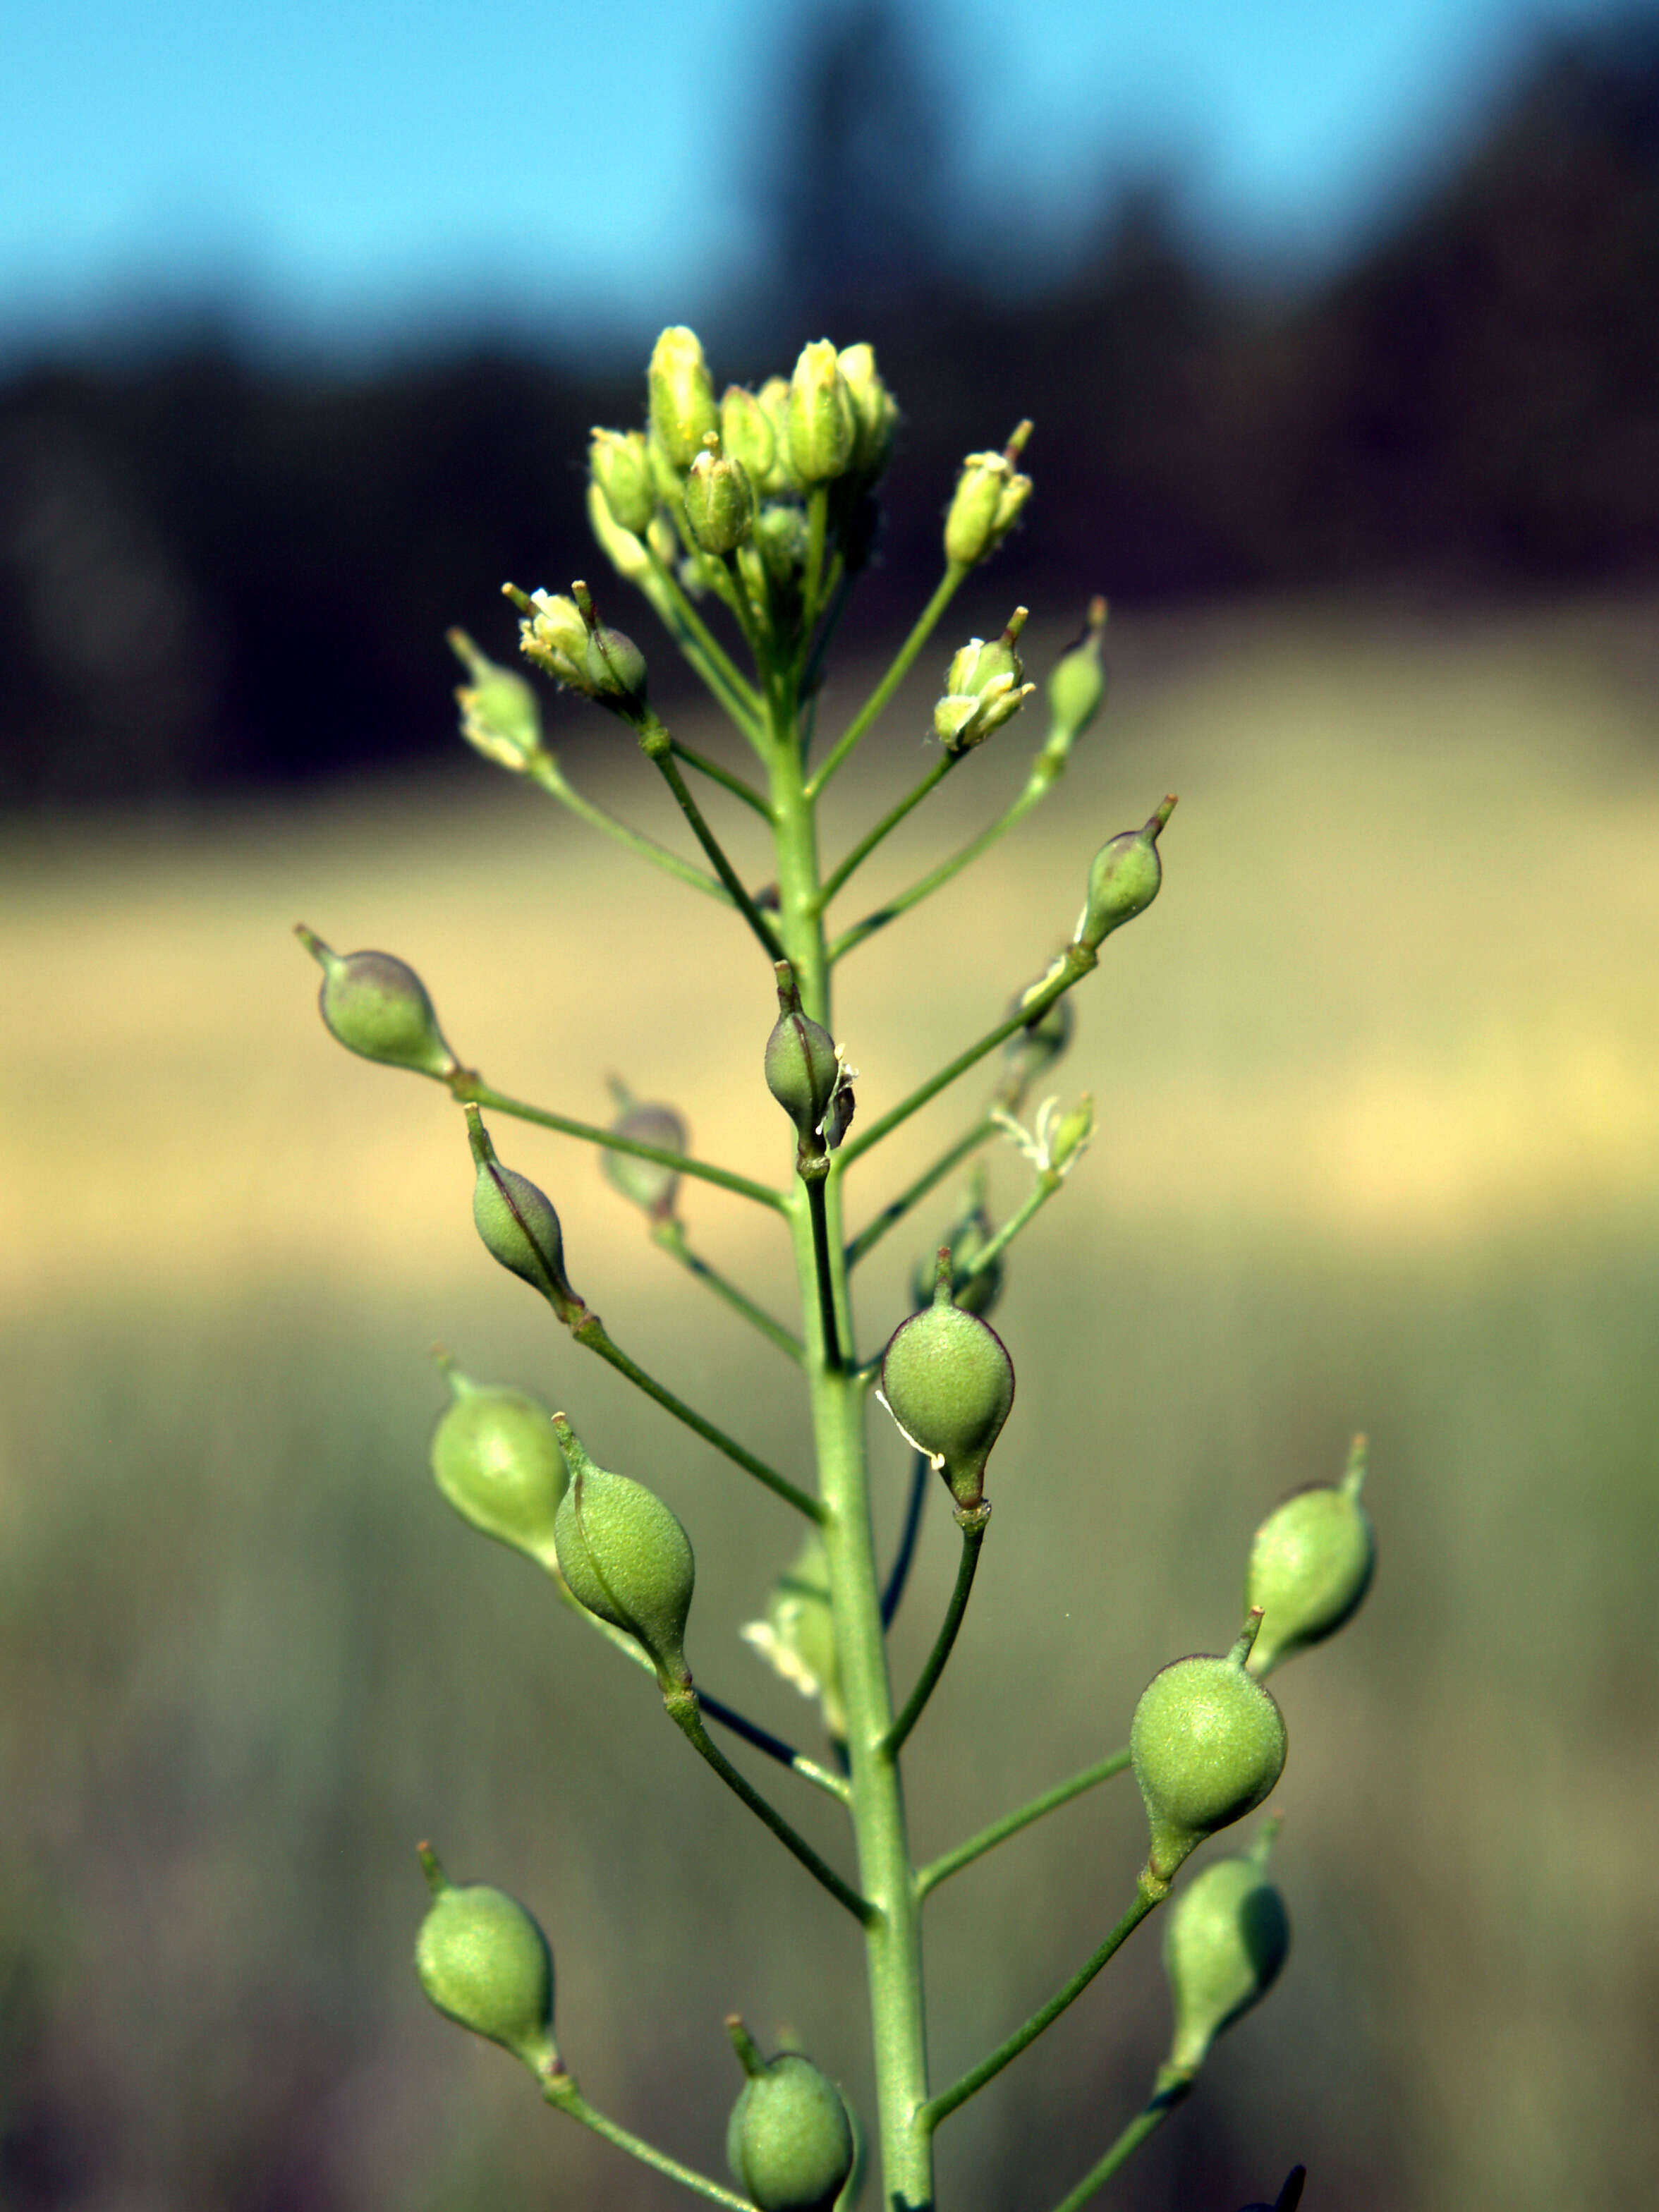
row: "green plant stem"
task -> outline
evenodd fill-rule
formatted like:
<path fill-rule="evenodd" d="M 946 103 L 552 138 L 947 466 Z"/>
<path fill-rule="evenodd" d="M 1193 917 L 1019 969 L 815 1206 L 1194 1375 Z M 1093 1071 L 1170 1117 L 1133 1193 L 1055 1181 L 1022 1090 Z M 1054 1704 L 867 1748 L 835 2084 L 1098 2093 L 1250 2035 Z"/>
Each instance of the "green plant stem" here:
<path fill-rule="evenodd" d="M 635 830 L 575 790 L 562 775 L 554 757 L 544 751 L 533 756 L 525 769 L 526 777 L 589 825 L 677 880 L 726 904 L 732 903 L 730 893 L 717 878 L 641 831 Z"/>
<path fill-rule="evenodd" d="M 1152 2095 L 1139 2113 L 1127 2124 L 1105 2154 L 1054 2209 L 1054 2212 L 1077 2212 L 1109 2180 L 1185 2098 L 1192 2087 L 1192 2076 L 1165 2068 L 1161 2069 Z"/>
<path fill-rule="evenodd" d="M 822 1527 L 847 1723 L 846 1746 L 860 1890 L 871 1906 L 865 1937 L 884 2212 L 930 2212 L 934 2202 L 931 2137 L 920 2121 L 927 2087 L 921 1923 L 897 1761 L 884 1746 L 894 1719 L 875 1565 L 866 1450 L 867 1381 L 861 1374 L 827 1363 L 817 1288 L 818 1261 L 809 1204 L 799 1181 L 791 1194 L 791 1224 L 807 1346 L 806 1375 L 824 1518 Z M 769 786 L 775 817 L 781 933 L 807 1014 L 828 1026 L 832 1021 L 813 806 L 804 778 L 794 698 L 780 694 L 769 748 Z M 832 1302 L 844 1329 L 848 1307 L 838 1171 L 825 1185 L 825 1224 Z"/>
<path fill-rule="evenodd" d="M 824 884 L 820 896 L 825 908 L 867 857 L 951 772 L 964 755 L 944 751 L 908 793 L 884 817 L 849 853 Z"/>
<path fill-rule="evenodd" d="M 656 1224 L 652 1231 L 653 1241 L 796 1364 L 802 1364 L 805 1352 L 799 1337 L 770 1316 L 735 1284 L 690 1248 L 683 1224 L 675 1218 Z"/>
<path fill-rule="evenodd" d="M 866 1130 L 843 1146 L 839 1159 L 842 1171 L 1017 1030 L 1031 1024 L 1081 978 L 1098 964 L 1098 954 L 1075 941 L 1066 948 L 1041 984 L 1022 1000 L 1016 1012 L 994 1027 Z"/>
<path fill-rule="evenodd" d="M 820 1522 L 823 1516 L 820 1504 L 708 1421 L 644 1370 L 611 1340 L 600 1317 L 590 1309 L 572 1327 L 571 1333 L 575 1340 L 597 1354 L 691 1430 L 810 1519 Z"/>
<path fill-rule="evenodd" d="M 665 1710 L 698 1753 L 741 1801 L 834 1898 L 865 1925 L 872 1918 L 872 1908 L 760 1794 L 714 1744 L 702 1722 L 697 1695 L 690 1684 L 664 1692 Z"/>
<path fill-rule="evenodd" d="M 770 813 L 765 799 L 743 777 L 676 738 L 672 741 L 674 756 L 726 790 L 769 823 Z"/>
<path fill-rule="evenodd" d="M 543 2078 L 542 2096 L 549 2105 L 586 2126 L 619 2149 L 703 2197 L 740 2212 L 755 2212 L 751 2201 L 678 2161 L 596 2111 L 580 2095 L 572 2077 L 562 2072 Z"/>
<path fill-rule="evenodd" d="M 1058 777 L 1058 767 L 1043 768 L 1049 757 L 1046 753 L 1038 755 L 1038 762 L 1018 795 L 1000 816 L 955 854 L 898 895 L 848 930 L 830 945 L 830 957 L 833 965 L 885 926 L 927 898 L 1011 830 L 1045 796 Z"/>
<path fill-rule="evenodd" d="M 829 1771 L 718 1699 L 699 1691 L 702 1707 L 709 1718 L 734 1733 L 843 1805 L 849 1795 L 845 1778 Z M 550 1556 L 540 1560 L 561 1602 L 629 1660 L 656 1680 L 655 1665 L 632 1636 L 586 1608 L 569 1587 L 555 1559 Z"/>
<path fill-rule="evenodd" d="M 761 697 L 714 635 L 674 574 L 647 542 L 643 540 L 657 586 L 677 621 L 708 665 L 707 671 L 699 665 L 696 655 L 687 652 L 683 640 L 676 639 L 683 653 L 711 688 L 752 743 L 762 733 Z M 728 696 L 708 681 L 711 672 Z"/>
<path fill-rule="evenodd" d="M 487 1084 L 474 1072 L 463 1070 L 449 1079 L 448 1086 L 457 1103 L 472 1104 L 672 1170 L 675 1173 L 707 1182 L 775 1210 L 787 1212 L 787 1200 L 781 1191 L 748 1177 L 679 1153 L 623 1137 L 609 1129 L 575 1120 L 511 1097 Z"/>
<path fill-rule="evenodd" d="M 846 1263 L 850 1270 L 965 1158 L 999 1133 L 1000 1125 L 988 1115 L 979 1120 L 866 1226 L 846 1247 Z"/>
<path fill-rule="evenodd" d="M 709 827 L 672 757 L 673 738 L 664 725 L 648 713 L 640 726 L 641 745 L 665 778 L 682 811 L 735 904 L 774 963 L 787 956 L 771 925 L 760 912 Z"/>
<path fill-rule="evenodd" d="M 1006 1815 L 918 1871 L 918 1893 L 924 1898 L 942 1882 L 1030 1825 L 1131 1766 L 1131 1755 L 1127 1747 L 1084 1770 Z"/>
<path fill-rule="evenodd" d="M 827 1368 L 838 1371 L 844 1364 L 838 1326 L 826 1202 L 826 1176 L 805 1178 L 811 1222 L 823 1362 Z"/>
<path fill-rule="evenodd" d="M 893 696 L 969 572 L 968 568 L 951 563 L 930 601 L 890 665 L 807 787 L 804 795 L 810 801 L 816 801 Z"/>
<path fill-rule="evenodd" d="M 910 1484 L 900 1540 L 879 1603 L 883 1629 L 890 1628 L 902 1600 L 914 1559 L 931 1468 L 927 1455 L 913 1450 Z"/>
<path fill-rule="evenodd" d="M 923 2113 L 924 2124 L 933 2130 L 1018 2057 L 1079 1997 L 1134 1929 L 1160 1902 L 1162 1897 L 1139 1887 L 1136 1899 L 1100 1947 L 1054 1996 L 983 2060 L 949 2089 L 929 2101 Z"/>
<path fill-rule="evenodd" d="M 1062 1186 L 1063 1176 L 1051 1170 L 1039 1170 L 1036 1184 L 1020 1206 L 988 1240 L 959 1278 L 957 1291 L 996 1262 L 1007 1248 Z"/>
<path fill-rule="evenodd" d="M 928 1658 L 906 1705 L 889 1734 L 885 1748 L 896 1756 L 917 1723 L 947 1663 L 967 1608 L 990 1511 L 989 1505 L 981 1503 L 978 1507 L 959 1509 L 957 1518 L 963 1537 L 957 1578 L 946 1613 Z"/>
<path fill-rule="evenodd" d="M 820 599 L 828 524 L 829 491 L 828 483 L 817 484 L 808 495 L 808 548 L 803 592 L 800 647 L 799 665 L 803 673 L 811 655 L 811 639 L 821 611 Z"/>

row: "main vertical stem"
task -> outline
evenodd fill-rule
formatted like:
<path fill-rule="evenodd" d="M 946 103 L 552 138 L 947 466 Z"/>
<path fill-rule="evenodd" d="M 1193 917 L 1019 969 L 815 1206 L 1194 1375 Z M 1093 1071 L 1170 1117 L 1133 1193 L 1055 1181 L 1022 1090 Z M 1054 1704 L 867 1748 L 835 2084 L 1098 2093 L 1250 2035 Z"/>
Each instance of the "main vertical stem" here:
<path fill-rule="evenodd" d="M 809 1384 L 833 1612 L 841 1663 L 860 1892 L 878 1911 L 866 1929 L 866 1952 L 884 2199 L 889 2212 L 932 2212 L 933 2192 L 931 2131 L 921 2122 L 927 2093 L 919 1897 L 909 1850 L 897 1753 L 886 1747 L 894 1718 L 881 1617 L 867 1479 L 864 1386 L 848 1372 L 854 1357 L 837 1174 L 823 1187 L 832 1303 L 845 1364 L 829 1364 L 820 1314 L 817 1266 L 806 1186 L 796 1180 L 791 1218 L 801 1298 Z M 818 909 L 820 880 L 812 803 L 805 796 L 793 700 L 777 699 L 770 736 L 769 781 L 775 821 L 782 937 L 808 1015 L 833 1031 L 825 938 Z"/>

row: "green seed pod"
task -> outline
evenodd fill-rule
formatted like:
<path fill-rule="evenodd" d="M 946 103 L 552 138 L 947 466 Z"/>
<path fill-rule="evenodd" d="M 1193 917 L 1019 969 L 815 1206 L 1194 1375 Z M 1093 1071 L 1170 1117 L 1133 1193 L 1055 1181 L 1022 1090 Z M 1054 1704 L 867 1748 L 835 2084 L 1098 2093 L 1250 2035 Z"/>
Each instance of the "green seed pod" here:
<path fill-rule="evenodd" d="M 1102 636 L 1107 617 L 1107 601 L 1098 596 L 1091 602 L 1086 626 L 1081 637 L 1056 662 L 1046 686 L 1051 721 L 1048 747 L 1062 746 L 1066 751 L 1098 712 L 1105 694 L 1106 678 L 1102 661 Z"/>
<path fill-rule="evenodd" d="M 1152 1834 L 1146 1875 L 1164 1887 L 1198 1842 L 1255 1808 L 1274 1787 L 1285 1764 L 1286 1741 L 1284 1722 L 1273 1696 L 1246 1671 L 1245 1663 L 1261 1619 L 1253 1613 L 1227 1656 L 1194 1656 L 1174 1662 L 1156 1674 L 1136 1705 L 1129 1746 Z"/>
<path fill-rule="evenodd" d="M 1012 1361 L 1000 1337 L 981 1320 L 951 1303 L 951 1250 L 942 1248 L 938 1257 L 933 1304 L 902 1323 L 890 1339 L 883 1355 L 879 1395 L 903 1435 L 943 1475 L 960 1510 L 975 1507 L 982 1501 L 986 1462 L 1012 1407 L 1015 1384 Z"/>
<path fill-rule="evenodd" d="M 1216 2037 L 1259 2002 L 1276 1980 L 1287 1954 L 1291 1931 L 1283 1899 L 1264 1873 L 1266 1852 L 1276 1824 L 1269 1823 L 1251 1854 L 1211 1862 L 1180 1891 L 1165 1921 L 1163 1956 L 1174 2002 L 1175 2027 L 1168 2068 L 1185 2076 L 1197 2073 Z"/>
<path fill-rule="evenodd" d="M 421 1846 L 421 1858 L 434 1899 L 418 1934 L 415 1956 L 416 1972 L 426 1995 L 438 2009 L 463 2027 L 502 2045 L 538 2075 L 555 2070 L 558 2058 L 551 2032 L 555 1969 L 546 1938 L 532 1914 L 503 1891 L 484 1885 L 453 1885 L 428 1846 Z"/>
<path fill-rule="evenodd" d="M 762 2212 L 830 2212 L 852 2169 L 855 2146 L 847 2108 L 834 2084 L 805 2055 L 789 2051 L 763 2061 L 739 2020 L 726 2023 L 748 2077 L 727 2124 L 727 2157 L 734 2178 Z"/>
<path fill-rule="evenodd" d="M 1354 1614 L 1370 1585 L 1376 1550 L 1372 1524 L 1359 1496 L 1365 1473 L 1365 1438 L 1355 1437 L 1345 1476 L 1340 1484 L 1311 1486 L 1286 1497 L 1259 1528 L 1253 1540 L 1247 1574 L 1246 1604 L 1263 1610 L 1263 1626 L 1250 1656 L 1250 1671 L 1261 1679 L 1283 1662 L 1333 1634 Z"/>
<path fill-rule="evenodd" d="M 823 1026 L 805 1015 L 792 969 L 786 961 L 775 964 L 780 1014 L 765 1047 L 764 1072 L 768 1089 L 795 1124 L 803 1147 L 820 1147 L 819 1133 L 841 1073 L 833 1040 Z"/>
<path fill-rule="evenodd" d="M 805 488 L 825 483 L 846 474 L 853 459 L 860 428 L 852 394 L 840 369 L 836 348 L 829 339 L 809 343 L 799 357 L 790 385 L 786 418 L 790 464 L 796 480 Z"/>
<path fill-rule="evenodd" d="M 304 925 L 296 924 L 295 933 L 325 972 L 318 1004 L 325 1024 L 339 1042 L 360 1055 L 389 1065 L 407 1067 L 444 1081 L 457 1073 L 460 1065 L 441 1035 L 429 997 L 417 974 L 395 957 L 373 950 L 340 956 Z"/>
<path fill-rule="evenodd" d="M 585 650 L 584 670 L 588 687 L 600 698 L 643 702 L 647 696 L 647 673 L 644 655 L 635 643 L 619 629 L 598 624 L 589 632 Z"/>
<path fill-rule="evenodd" d="M 1075 933 L 1076 942 L 1095 951 L 1108 935 L 1148 908 L 1160 889 L 1162 872 L 1158 839 L 1176 802 L 1171 795 L 1139 830 L 1120 833 L 1100 848 L 1091 864 L 1086 902 Z"/>
<path fill-rule="evenodd" d="M 732 553 L 751 532 L 755 514 L 755 501 L 749 477 L 743 463 L 720 453 L 718 435 L 712 433 L 688 473 L 684 492 L 684 513 L 692 536 L 705 552 L 718 557 Z"/>
<path fill-rule="evenodd" d="M 483 1533 L 523 1553 L 550 1570 L 556 1566 L 554 1521 L 568 1480 L 547 1408 L 527 1392 L 475 1383 L 446 1359 L 441 1362 L 453 1397 L 434 1430 L 429 1460 L 439 1490 L 459 1514 Z"/>
<path fill-rule="evenodd" d="M 944 535 L 945 556 L 953 566 L 973 567 L 984 561 L 996 550 L 1030 497 L 1032 482 L 1014 466 L 1031 432 L 1030 421 L 1019 424 L 1003 453 L 983 453 L 967 455 L 946 515 Z"/>
<path fill-rule="evenodd" d="M 719 414 L 712 382 L 700 340 L 685 326 L 671 326 L 659 334 L 647 368 L 648 411 L 653 440 L 675 470 L 684 472 L 695 459 L 708 431 L 718 429 Z"/>
<path fill-rule="evenodd" d="M 553 1414 L 553 1427 L 569 1473 L 569 1486 L 558 1509 L 556 1527 L 558 1560 L 570 1589 L 589 1611 L 634 1637 L 653 1661 L 664 1690 L 691 1682 L 684 1650 L 684 1635 L 695 1583 L 695 1564 L 690 1540 L 675 1515 L 643 1485 L 600 1468 L 591 1461 L 562 1413 Z"/>
<path fill-rule="evenodd" d="M 562 1233 L 557 1214 L 544 1193 L 524 1176 L 501 1165 L 476 1105 L 465 1108 L 475 1170 L 473 1217 L 479 1236 L 493 1258 L 545 1296 L 567 1326 L 581 1317 L 586 1309 L 564 1273 Z"/>
<path fill-rule="evenodd" d="M 615 1189 L 646 1213 L 653 1224 L 672 1219 L 680 1179 L 678 1170 L 662 1164 L 607 1149 L 601 1153 L 602 1171 Z M 638 1103 L 613 1078 L 611 1088 L 621 1111 L 610 1126 L 611 1133 L 665 1151 L 684 1153 L 688 1140 L 685 1124 L 678 1113 L 665 1104 Z"/>
<path fill-rule="evenodd" d="M 617 526 L 636 536 L 642 535 L 656 512 L 657 493 L 651 475 L 644 434 L 638 431 L 621 433 L 595 426 L 591 433 L 589 472 Z"/>

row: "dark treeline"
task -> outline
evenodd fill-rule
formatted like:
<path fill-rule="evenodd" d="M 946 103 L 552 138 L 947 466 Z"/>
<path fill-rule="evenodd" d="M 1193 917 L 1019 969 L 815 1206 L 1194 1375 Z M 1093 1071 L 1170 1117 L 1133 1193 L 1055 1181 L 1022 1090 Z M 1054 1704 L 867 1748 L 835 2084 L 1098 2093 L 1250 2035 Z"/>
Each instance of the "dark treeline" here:
<path fill-rule="evenodd" d="M 1659 572 L 1659 18 L 1648 13 L 1539 51 L 1462 152 L 1349 266 L 1289 300 L 1268 298 L 1189 246 L 1169 193 L 1146 185 L 1118 193 L 1086 252 L 1036 295 L 961 258 L 925 78 L 891 13 L 874 0 L 804 52 L 776 173 L 763 179 L 775 250 L 764 304 L 734 303 L 704 328 L 719 379 L 786 368 L 807 337 L 871 337 L 907 416 L 872 600 L 896 619 L 933 579 L 939 508 L 963 452 L 1000 441 L 1021 411 L 1039 426 L 1028 456 L 1041 502 L 1014 552 L 1019 594 L 1067 607 L 1100 588 L 1127 605 L 1333 586 L 1472 598 L 1629 580 Z M 432 752 L 453 742 L 444 628 L 459 620 L 505 653 L 513 638 L 498 582 L 560 585 L 595 568 L 579 500 L 588 426 L 641 418 L 643 366 L 481 349 L 356 375 L 274 369 L 210 333 L 128 362 L 40 361 L 0 389 L 0 801 L 12 806 L 174 795 L 296 779 Z"/>

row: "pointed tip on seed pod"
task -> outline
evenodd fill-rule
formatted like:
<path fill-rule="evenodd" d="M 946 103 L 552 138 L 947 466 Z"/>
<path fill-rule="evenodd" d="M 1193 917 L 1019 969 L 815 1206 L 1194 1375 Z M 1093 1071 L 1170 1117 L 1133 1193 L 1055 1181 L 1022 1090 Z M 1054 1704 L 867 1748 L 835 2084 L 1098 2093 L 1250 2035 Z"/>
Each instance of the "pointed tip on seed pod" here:
<path fill-rule="evenodd" d="M 507 1893 L 485 1884 L 452 1884 L 428 1845 L 421 1844 L 419 1856 L 433 1899 L 417 1936 L 415 1957 L 417 1976 L 428 1997 L 438 2010 L 463 2027 L 503 2046 L 534 2073 L 544 2075 L 558 2064 L 551 2031 L 554 2004 L 554 1970 L 550 1947 L 535 1917 Z"/>
<path fill-rule="evenodd" d="M 324 972 L 318 1005 L 326 1028 L 347 1049 L 382 1064 L 404 1067 L 446 1082 L 459 1071 L 459 1062 L 442 1036 L 430 998 L 416 972 L 396 957 L 374 950 L 340 955 L 301 922 L 295 924 L 295 933 Z"/>
<path fill-rule="evenodd" d="M 595 1465 L 562 1413 L 554 1413 L 551 1423 L 570 1478 L 556 1516 L 556 1536 L 560 1566 L 573 1593 L 589 1611 L 634 1637 L 652 1660 L 664 1691 L 689 1685 L 691 1680 L 684 1650 L 684 1632 L 695 1585 L 695 1560 L 688 1536 L 673 1512 L 645 1486 Z"/>
<path fill-rule="evenodd" d="M 1093 720 L 1104 698 L 1107 680 L 1101 652 L 1108 609 L 1105 599 L 1098 596 L 1091 601 L 1083 633 L 1054 665 L 1046 685 L 1051 726 L 1044 750 L 1053 757 L 1064 758 Z"/>
<path fill-rule="evenodd" d="M 1162 1893 L 1182 1863 L 1203 1838 L 1254 1810 L 1275 1786 L 1285 1763 L 1286 1740 L 1283 1718 L 1271 1694 L 1246 1670 L 1245 1662 L 1261 1621 L 1255 1613 L 1227 1656 L 1198 1655 L 1173 1662 L 1153 1677 L 1137 1705 L 1129 1736 L 1133 1763 L 1146 1807 L 1152 1838 L 1146 1877 Z"/>
<path fill-rule="evenodd" d="M 475 1164 L 473 1217 L 479 1237 L 494 1259 L 545 1296 L 562 1322 L 573 1326 L 587 1310 L 570 1285 L 564 1270 L 562 1231 L 556 1212 L 544 1194 L 525 1176 L 501 1164 L 477 1105 L 470 1103 L 465 1108 L 470 1149 Z"/>
<path fill-rule="evenodd" d="M 555 1534 L 556 1512 L 568 1483 L 565 1466 L 546 1407 L 526 1391 L 480 1384 L 461 1373 L 446 1356 L 441 1363 L 453 1399 L 435 1425 L 428 1454 L 437 1489 L 454 1510 L 478 1531 L 526 1555 L 548 1570 L 556 1567 Z"/>
<path fill-rule="evenodd" d="M 1174 2033 L 1167 2065 L 1175 2074 L 1189 2078 L 1200 2068 L 1214 2040 L 1265 1996 L 1279 1976 L 1288 1954 L 1291 1931 L 1283 1899 L 1265 1874 L 1266 1850 L 1277 1823 L 1267 1823 L 1246 1854 L 1212 1861 L 1182 1888 L 1165 1921 L 1163 1957 L 1176 2011 Z"/>
<path fill-rule="evenodd" d="M 1158 840 L 1178 802 L 1170 794 L 1139 830 L 1119 833 L 1101 848 L 1091 864 L 1085 905 L 1075 933 L 1076 943 L 1096 951 L 1107 936 L 1145 910 L 1157 896 L 1162 882 L 1162 865 Z"/>
<path fill-rule="evenodd" d="M 1375 1573 L 1376 1550 L 1373 1524 L 1360 1496 L 1366 1463 L 1365 1438 L 1356 1437 L 1343 1475 L 1336 1484 L 1309 1486 L 1285 1497 L 1255 1531 L 1245 1576 L 1247 1601 L 1263 1606 L 1267 1616 L 1249 1661 L 1251 1673 L 1262 1679 L 1284 1662 L 1334 1635 L 1352 1618 L 1367 1594 Z"/>
<path fill-rule="evenodd" d="M 982 1504 L 987 1461 L 1012 1407 L 1015 1375 L 1006 1346 L 988 1323 L 951 1302 L 951 1254 L 947 1246 L 937 1256 L 933 1302 L 896 1329 L 883 1354 L 879 1395 L 902 1435 L 943 1475 L 959 1508 L 970 1510 Z"/>
<path fill-rule="evenodd" d="M 801 2052 L 787 2051 L 764 2060 L 739 2016 L 731 2014 L 726 2023 L 746 2078 L 727 2125 L 727 2157 L 734 2178 L 761 2212 L 830 2212 L 852 2170 L 855 2147 L 849 2114 L 836 2086 Z"/>

